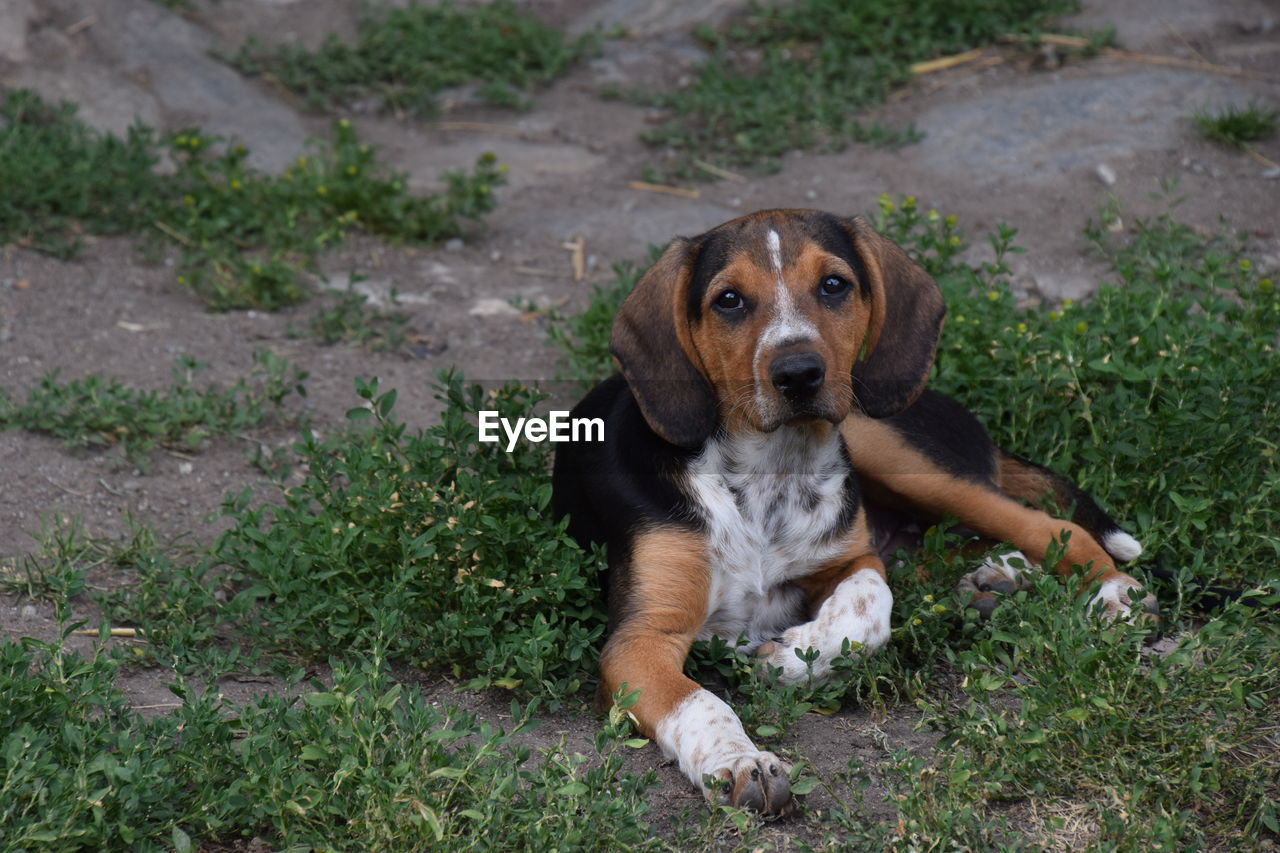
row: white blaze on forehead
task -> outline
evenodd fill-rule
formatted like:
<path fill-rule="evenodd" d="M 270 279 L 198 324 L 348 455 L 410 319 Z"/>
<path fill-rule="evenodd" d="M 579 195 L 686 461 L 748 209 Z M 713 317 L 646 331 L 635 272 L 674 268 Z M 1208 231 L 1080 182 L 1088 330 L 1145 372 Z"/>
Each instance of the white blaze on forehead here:
<path fill-rule="evenodd" d="M 770 322 L 762 334 L 756 351 L 757 359 L 765 347 L 776 345 L 791 338 L 812 339 L 818 335 L 817 329 L 807 320 L 798 311 L 792 294 L 784 281 L 780 235 L 774 230 L 768 230 L 766 239 L 769 255 L 776 275 L 775 288 L 775 302 Z"/>
<path fill-rule="evenodd" d="M 767 241 L 770 258 L 772 262 L 775 273 L 781 278 L 782 270 L 782 263 L 780 237 L 776 231 L 770 230 L 767 236 Z"/>

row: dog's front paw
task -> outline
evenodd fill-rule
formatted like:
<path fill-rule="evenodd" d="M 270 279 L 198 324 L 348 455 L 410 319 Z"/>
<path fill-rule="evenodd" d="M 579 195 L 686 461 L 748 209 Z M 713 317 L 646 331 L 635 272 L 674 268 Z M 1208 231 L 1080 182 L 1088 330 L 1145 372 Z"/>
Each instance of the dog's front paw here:
<path fill-rule="evenodd" d="M 1133 623 L 1145 620 L 1159 622 L 1159 607 L 1155 594 L 1148 594 L 1135 601 L 1131 591 L 1141 592 L 1142 588 L 1140 583 L 1127 575 L 1119 574 L 1105 580 L 1089 604 L 1090 610 L 1113 620 L 1119 619 Z"/>
<path fill-rule="evenodd" d="M 794 803 L 789 782 L 790 767 L 770 751 L 754 751 L 727 757 L 723 766 L 707 774 L 703 787 L 705 796 L 722 804 L 751 809 L 770 819 L 788 816 L 794 811 Z"/>

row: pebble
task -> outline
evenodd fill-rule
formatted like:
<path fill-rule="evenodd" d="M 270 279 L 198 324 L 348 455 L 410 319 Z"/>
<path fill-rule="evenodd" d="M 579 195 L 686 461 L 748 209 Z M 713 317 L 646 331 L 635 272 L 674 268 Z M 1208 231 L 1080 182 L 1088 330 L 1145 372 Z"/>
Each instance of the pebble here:
<path fill-rule="evenodd" d="M 38 609 L 32 604 L 27 604 L 22 607 L 20 613 L 21 618 L 26 619 L 33 619 L 38 617 Z"/>
<path fill-rule="evenodd" d="M 459 238 L 452 238 L 444 243 L 443 248 L 447 251 L 458 251 L 462 249 L 464 245 L 463 240 Z"/>
<path fill-rule="evenodd" d="M 1099 163 L 1096 168 L 1096 174 L 1099 180 L 1106 186 L 1110 187 L 1116 184 L 1117 178 L 1113 169 L 1105 163 Z"/>

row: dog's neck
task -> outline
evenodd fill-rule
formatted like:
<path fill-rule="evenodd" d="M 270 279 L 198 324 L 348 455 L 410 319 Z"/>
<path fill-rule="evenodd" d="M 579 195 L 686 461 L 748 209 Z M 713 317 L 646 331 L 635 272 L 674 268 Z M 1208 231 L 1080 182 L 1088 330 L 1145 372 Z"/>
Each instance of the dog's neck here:
<path fill-rule="evenodd" d="M 841 451 L 841 438 L 837 429 L 827 421 L 811 420 L 787 423 L 769 432 L 750 430 L 722 433 L 710 440 L 701 457 L 730 478 L 770 475 L 811 475 L 828 476 L 847 466 L 847 459 Z"/>

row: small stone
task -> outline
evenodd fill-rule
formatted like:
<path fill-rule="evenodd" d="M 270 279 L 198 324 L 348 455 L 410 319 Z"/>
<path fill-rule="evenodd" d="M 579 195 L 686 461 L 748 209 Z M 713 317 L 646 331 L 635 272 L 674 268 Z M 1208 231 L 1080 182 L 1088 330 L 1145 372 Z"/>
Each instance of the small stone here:
<path fill-rule="evenodd" d="M 38 615 L 38 610 L 33 604 L 27 604 L 22 607 L 20 613 L 21 618 L 26 619 L 35 619 Z"/>
<path fill-rule="evenodd" d="M 443 248 L 447 251 L 460 251 L 464 246 L 464 242 L 459 238 L 452 238 L 444 243 Z"/>
<path fill-rule="evenodd" d="M 475 301 L 467 313 L 472 316 L 519 316 L 523 313 L 507 300 L 496 298 L 483 298 Z"/>
<path fill-rule="evenodd" d="M 1280 167 L 1273 167 L 1262 172 L 1262 177 L 1266 179 L 1273 180 L 1280 179 Z"/>
<path fill-rule="evenodd" d="M 179 474 L 188 475 L 192 473 L 194 467 L 192 463 L 188 462 L 181 462 L 178 467 Z"/>
<path fill-rule="evenodd" d="M 13 286 L 18 290 L 26 290 L 30 288 L 31 282 L 27 278 L 23 278 L 16 281 Z"/>
<path fill-rule="evenodd" d="M 810 200 L 813 200 L 817 198 L 817 193 L 814 189 L 810 189 L 805 192 L 805 197 Z"/>
<path fill-rule="evenodd" d="M 1096 168 L 1096 174 L 1099 180 L 1106 186 L 1110 187 L 1116 184 L 1117 178 L 1113 169 L 1105 163 L 1100 163 Z"/>

